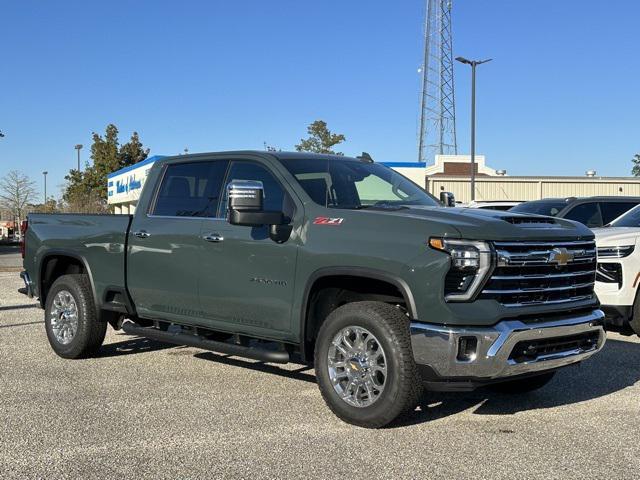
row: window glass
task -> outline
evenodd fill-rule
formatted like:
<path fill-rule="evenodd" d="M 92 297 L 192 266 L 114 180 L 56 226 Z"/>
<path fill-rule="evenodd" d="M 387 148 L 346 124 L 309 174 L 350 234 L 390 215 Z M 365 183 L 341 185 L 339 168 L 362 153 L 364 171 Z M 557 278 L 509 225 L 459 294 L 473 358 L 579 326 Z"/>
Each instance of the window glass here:
<path fill-rule="evenodd" d="M 601 202 L 600 205 L 602 216 L 603 224 L 607 224 L 611 222 L 632 208 L 637 205 L 637 203 L 625 202 Z"/>
<path fill-rule="evenodd" d="M 577 221 L 589 227 L 601 227 L 603 224 L 601 215 L 597 203 L 584 203 L 578 205 L 569 211 L 564 217 L 564 218 Z"/>
<path fill-rule="evenodd" d="M 227 184 L 234 180 L 246 180 L 261 181 L 264 188 L 264 199 L 263 210 L 284 211 L 284 206 L 285 194 L 280 184 L 275 178 L 266 168 L 256 163 L 250 162 L 233 162 L 227 176 Z M 226 213 L 227 207 L 226 188 L 221 210 L 223 217 Z"/>
<path fill-rule="evenodd" d="M 228 163 L 227 161 L 214 161 L 210 162 L 199 162 L 174 164 L 167 167 L 155 204 L 153 215 L 196 217 L 213 217 L 217 209 L 223 180 Z"/>
<path fill-rule="evenodd" d="M 342 160 L 315 158 L 287 159 L 280 160 L 315 203 L 330 208 L 361 208 L 372 207 L 385 208 L 412 205 L 439 206 L 439 202 L 418 186 L 393 170 L 382 165 L 346 159 Z"/>
<path fill-rule="evenodd" d="M 563 200 L 545 200 L 543 201 L 534 201 L 522 203 L 511 208 L 509 211 L 519 213 L 536 214 L 550 216 L 556 216 L 568 204 Z"/>
<path fill-rule="evenodd" d="M 640 206 L 636 206 L 636 207 L 629 211 L 623 216 L 618 219 L 611 224 L 612 227 L 640 227 Z"/>

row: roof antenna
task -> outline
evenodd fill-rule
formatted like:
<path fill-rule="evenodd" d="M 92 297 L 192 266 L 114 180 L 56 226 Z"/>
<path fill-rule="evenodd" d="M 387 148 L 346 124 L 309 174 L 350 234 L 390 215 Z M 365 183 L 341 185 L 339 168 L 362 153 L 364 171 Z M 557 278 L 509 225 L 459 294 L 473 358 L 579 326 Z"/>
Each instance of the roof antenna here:
<path fill-rule="evenodd" d="M 357 157 L 360 161 L 368 163 L 374 163 L 374 161 L 370 154 L 366 152 L 362 152 L 362 154 L 361 155 Z"/>

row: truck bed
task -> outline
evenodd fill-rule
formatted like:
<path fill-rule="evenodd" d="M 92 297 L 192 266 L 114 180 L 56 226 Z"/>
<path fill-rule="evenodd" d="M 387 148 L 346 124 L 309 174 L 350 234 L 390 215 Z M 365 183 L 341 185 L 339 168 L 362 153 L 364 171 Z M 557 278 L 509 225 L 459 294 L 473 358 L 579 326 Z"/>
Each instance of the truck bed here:
<path fill-rule="evenodd" d="M 114 287 L 125 288 L 125 252 L 127 235 L 132 216 L 126 215 L 103 214 L 28 214 L 29 223 L 26 238 L 26 253 L 23 265 L 27 271 L 32 272 L 32 282 L 38 286 L 43 272 L 38 271 L 38 265 L 47 265 L 41 262 L 45 256 L 49 258 L 56 255 L 69 255 L 81 261 L 90 273 L 98 302 L 102 301 L 106 287 Z"/>

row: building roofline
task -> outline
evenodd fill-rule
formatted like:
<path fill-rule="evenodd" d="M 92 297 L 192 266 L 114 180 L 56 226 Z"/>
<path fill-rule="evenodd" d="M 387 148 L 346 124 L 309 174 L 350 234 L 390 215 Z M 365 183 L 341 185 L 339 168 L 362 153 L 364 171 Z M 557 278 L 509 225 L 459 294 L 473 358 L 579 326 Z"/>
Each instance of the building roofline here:
<path fill-rule="evenodd" d="M 156 161 L 161 159 L 166 158 L 166 156 L 160 155 L 155 155 L 150 157 L 149 157 L 142 161 L 107 174 L 107 178 L 109 179 L 113 177 L 127 172 Z"/>

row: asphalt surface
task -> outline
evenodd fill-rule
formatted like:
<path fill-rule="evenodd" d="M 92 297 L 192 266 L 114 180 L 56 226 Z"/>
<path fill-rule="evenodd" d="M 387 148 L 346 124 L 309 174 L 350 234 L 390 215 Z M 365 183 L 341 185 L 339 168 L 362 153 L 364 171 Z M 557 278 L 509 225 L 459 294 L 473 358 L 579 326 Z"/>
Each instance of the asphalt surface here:
<path fill-rule="evenodd" d="M 0 272 L 13 271 L 19 271 L 20 266 L 22 265 L 22 261 L 19 252 L 19 247 L 15 245 L 0 244 Z"/>
<path fill-rule="evenodd" d="M 271 366 L 190 348 L 174 347 L 109 331 L 99 358 L 72 361 L 59 358 L 49 349 L 42 321 L 43 313 L 33 302 L 15 291 L 21 285 L 16 273 L 0 273 L 0 476 L 4 478 L 377 478 L 505 478 L 548 479 L 639 478 L 640 462 L 640 339 L 612 334 L 603 352 L 578 367 L 563 371 L 543 390 L 524 396 L 503 396 L 482 390 L 464 394 L 428 394 L 409 421 L 376 431 L 353 427 L 339 421 L 322 402 L 312 370 L 301 370 L 299 365 Z"/>

